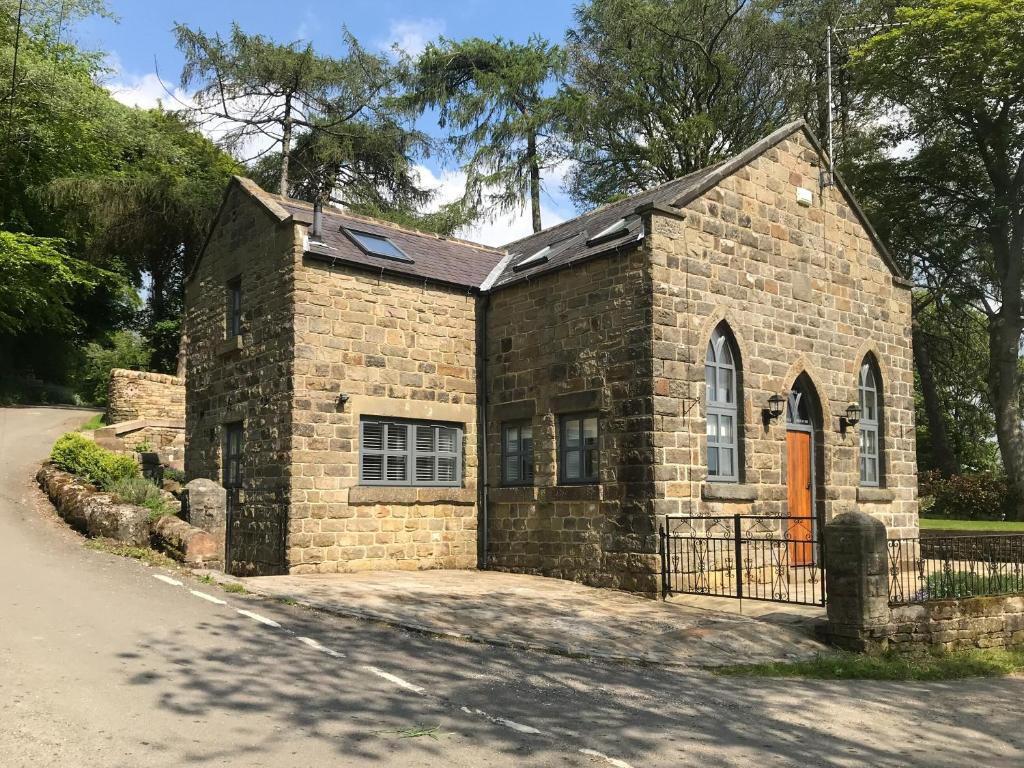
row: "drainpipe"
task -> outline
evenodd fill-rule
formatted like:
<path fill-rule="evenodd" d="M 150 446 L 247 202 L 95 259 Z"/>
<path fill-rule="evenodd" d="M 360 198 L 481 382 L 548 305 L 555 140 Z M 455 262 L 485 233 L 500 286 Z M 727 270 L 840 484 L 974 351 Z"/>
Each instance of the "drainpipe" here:
<path fill-rule="evenodd" d="M 318 196 L 314 203 L 313 221 L 310 233 L 310 240 L 320 241 L 322 237 L 323 225 L 323 205 L 321 200 Z"/>
<path fill-rule="evenodd" d="M 485 293 L 478 296 L 476 308 L 476 364 L 477 386 L 478 432 L 478 568 L 485 571 L 488 567 L 487 553 L 488 533 L 488 466 L 487 443 L 488 432 L 487 425 L 487 364 L 486 329 L 489 304 L 489 294 Z"/>

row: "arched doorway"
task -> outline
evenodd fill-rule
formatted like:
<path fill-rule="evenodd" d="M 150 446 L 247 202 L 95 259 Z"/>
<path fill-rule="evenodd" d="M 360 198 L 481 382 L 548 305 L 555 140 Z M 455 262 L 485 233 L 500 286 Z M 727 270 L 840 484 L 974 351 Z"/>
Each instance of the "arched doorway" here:
<path fill-rule="evenodd" d="M 821 412 L 817 394 L 807 374 L 800 374 L 789 393 L 786 415 L 787 430 L 786 445 L 788 513 L 787 532 L 790 564 L 794 566 L 813 565 L 816 561 L 815 542 L 817 538 L 817 457 L 821 419 Z"/>

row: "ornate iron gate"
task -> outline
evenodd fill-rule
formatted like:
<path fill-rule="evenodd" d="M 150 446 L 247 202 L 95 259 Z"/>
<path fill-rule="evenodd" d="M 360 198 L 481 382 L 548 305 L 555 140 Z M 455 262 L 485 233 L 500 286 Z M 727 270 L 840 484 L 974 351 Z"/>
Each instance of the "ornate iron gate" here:
<path fill-rule="evenodd" d="M 726 516 L 669 516 L 659 530 L 663 595 L 683 593 L 815 605 L 823 605 L 826 599 L 824 577 L 825 554 L 818 520 L 813 517 L 780 517 L 749 515 Z"/>

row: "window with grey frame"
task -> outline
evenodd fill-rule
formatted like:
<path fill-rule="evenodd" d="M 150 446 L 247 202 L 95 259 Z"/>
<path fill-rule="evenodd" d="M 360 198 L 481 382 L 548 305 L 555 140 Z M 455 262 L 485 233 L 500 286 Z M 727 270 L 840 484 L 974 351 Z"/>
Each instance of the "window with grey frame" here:
<path fill-rule="evenodd" d="M 859 434 L 859 452 L 860 486 L 877 487 L 882 484 L 882 462 L 883 448 L 881 436 L 882 412 L 882 399 L 880 395 L 880 379 L 875 362 L 870 357 L 865 359 L 861 366 L 858 379 L 859 403 L 861 412 L 858 424 Z"/>
<path fill-rule="evenodd" d="M 242 296 L 241 277 L 239 276 L 227 282 L 226 327 L 226 338 L 231 339 L 241 334 Z"/>
<path fill-rule="evenodd" d="M 722 323 L 715 329 L 707 346 L 705 366 L 706 399 L 707 469 L 707 480 L 719 482 L 739 482 L 739 476 L 739 398 L 737 368 L 738 357 L 728 332 Z"/>
<path fill-rule="evenodd" d="M 573 414 L 560 417 L 559 430 L 559 481 L 563 484 L 589 484 L 599 482 L 599 422 L 597 414 Z"/>
<path fill-rule="evenodd" d="M 503 424 L 502 429 L 502 483 L 507 486 L 526 485 L 534 484 L 534 461 L 532 424 L 526 421 Z"/>
<path fill-rule="evenodd" d="M 463 426 L 455 424 L 364 417 L 360 423 L 360 483 L 366 485 L 403 486 L 435 486 L 454 487 L 462 484 L 462 460 Z"/>

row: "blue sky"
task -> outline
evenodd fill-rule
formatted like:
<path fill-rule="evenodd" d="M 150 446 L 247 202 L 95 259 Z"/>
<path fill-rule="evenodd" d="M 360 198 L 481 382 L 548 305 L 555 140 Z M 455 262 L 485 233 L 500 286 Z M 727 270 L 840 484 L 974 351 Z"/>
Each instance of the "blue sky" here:
<path fill-rule="evenodd" d="M 412 53 L 440 34 L 453 38 L 502 36 L 522 41 L 535 33 L 559 42 L 572 21 L 574 3 L 567 0 L 517 0 L 508 3 L 473 0 L 414 2 L 407 0 L 349 0 L 312 2 L 271 0 L 179 0 L 162 2 L 151 0 L 107 0 L 119 20 L 87 19 L 75 31 L 80 45 L 108 52 L 113 72 L 107 85 L 122 102 L 152 107 L 159 98 L 172 107 L 163 87 L 176 88 L 182 62 L 170 30 L 175 22 L 183 22 L 210 32 L 228 33 L 232 21 L 237 21 L 245 31 L 265 34 L 283 43 L 305 38 L 326 55 L 341 52 L 340 30 L 344 24 L 368 49 L 387 50 L 394 42 Z M 464 235 L 495 244 L 507 242 L 530 231 L 525 212 L 481 226 Z M 559 171 L 546 180 L 547 191 L 543 200 L 545 227 L 573 215 L 575 209 L 560 191 Z M 440 198 L 450 198 L 460 192 L 461 178 L 457 168 L 442 167 L 432 160 L 423 166 L 423 181 L 438 188 Z M 436 133 L 436 125 L 422 124 L 423 129 Z"/>

